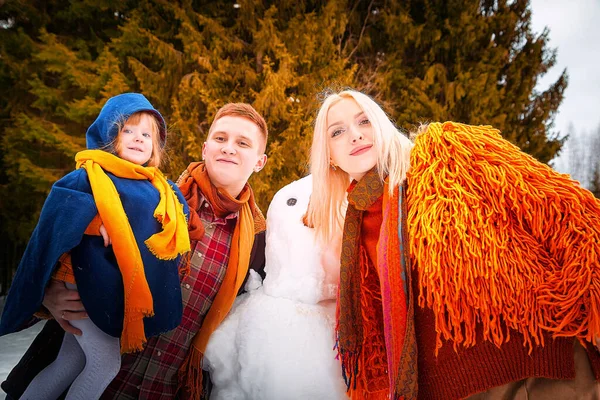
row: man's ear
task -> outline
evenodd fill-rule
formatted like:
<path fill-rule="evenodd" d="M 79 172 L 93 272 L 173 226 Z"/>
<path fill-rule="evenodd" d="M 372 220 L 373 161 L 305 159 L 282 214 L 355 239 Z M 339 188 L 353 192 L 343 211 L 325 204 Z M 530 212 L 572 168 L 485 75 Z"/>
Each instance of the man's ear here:
<path fill-rule="evenodd" d="M 205 157 L 206 147 L 206 142 L 204 142 L 202 146 L 202 159 L 203 161 Z"/>
<path fill-rule="evenodd" d="M 263 154 L 259 159 L 256 164 L 254 170 L 254 172 L 258 172 L 262 169 L 263 169 L 267 162 L 267 155 L 265 154 Z"/>

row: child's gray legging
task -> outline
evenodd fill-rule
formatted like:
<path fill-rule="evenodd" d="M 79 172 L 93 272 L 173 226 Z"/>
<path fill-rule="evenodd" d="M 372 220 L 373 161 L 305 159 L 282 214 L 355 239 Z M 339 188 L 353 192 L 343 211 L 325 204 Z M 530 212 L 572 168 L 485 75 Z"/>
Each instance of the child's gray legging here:
<path fill-rule="evenodd" d="M 87 400 L 98 399 L 119 371 L 121 362 L 119 338 L 112 337 L 101 330 L 89 319 L 69 321 L 71 324 L 82 331 L 81 337 L 66 332 L 56 360 L 39 373 L 30 384 L 22 396 L 21 400 L 55 400 L 71 385 L 65 400 Z M 77 289 L 76 285 L 65 283 L 68 289 Z"/>

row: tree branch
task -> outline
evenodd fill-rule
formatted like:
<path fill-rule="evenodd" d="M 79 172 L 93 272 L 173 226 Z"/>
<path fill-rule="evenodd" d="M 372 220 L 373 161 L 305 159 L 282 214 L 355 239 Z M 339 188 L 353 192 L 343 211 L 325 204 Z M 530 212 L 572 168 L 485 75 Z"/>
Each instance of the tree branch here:
<path fill-rule="evenodd" d="M 345 62 L 348 62 L 352 56 L 356 51 L 360 45 L 360 43 L 363 37 L 369 17 L 371 13 L 372 5 L 373 7 L 374 0 L 371 0 L 368 7 L 367 14 L 364 21 L 358 40 L 356 45 L 354 48 L 346 58 Z"/>

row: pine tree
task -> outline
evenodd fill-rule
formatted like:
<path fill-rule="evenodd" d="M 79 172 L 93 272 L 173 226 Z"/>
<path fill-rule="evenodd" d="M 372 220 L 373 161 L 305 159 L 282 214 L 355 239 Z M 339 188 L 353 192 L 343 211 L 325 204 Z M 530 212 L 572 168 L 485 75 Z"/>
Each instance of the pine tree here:
<path fill-rule="evenodd" d="M 591 131 L 589 137 L 589 141 L 587 149 L 589 156 L 589 160 L 588 167 L 591 171 L 590 178 L 590 184 L 589 188 L 596 198 L 600 198 L 600 125 L 598 125 L 595 130 Z"/>
<path fill-rule="evenodd" d="M 409 1 L 387 1 L 372 18 L 369 33 L 371 41 L 360 48 L 359 57 L 372 56 L 372 68 L 365 71 L 368 81 L 376 80 L 373 89 L 383 101 L 390 105 L 389 111 L 401 127 L 412 129 L 420 122 L 453 120 L 471 124 L 490 124 L 500 129 L 505 137 L 543 162 L 547 162 L 555 156 L 562 143 L 559 133 L 552 130 L 554 116 L 563 96 L 568 81 L 565 71 L 548 90 L 538 93 L 535 88 L 538 78 L 555 64 L 555 52 L 548 48 L 548 30 L 537 36 L 530 30 L 531 13 L 529 1 L 487 0 L 413 0 Z"/>
<path fill-rule="evenodd" d="M 597 164 L 594 169 L 592 175 L 591 181 L 590 190 L 593 193 L 596 198 L 600 199 L 600 164 Z"/>
<path fill-rule="evenodd" d="M 275 191 L 290 181 L 305 175 L 314 114 L 318 106 L 315 94 L 331 82 L 350 86 L 356 70 L 340 50 L 346 26 L 344 1 L 305 3 L 240 1 L 237 7 L 225 8 L 222 2 L 185 2 L 178 4 L 159 0 L 136 3 L 87 0 L 68 4 L 57 2 L 28 2 L 26 9 L 10 2 L 1 18 L 12 23 L 4 30 L 0 76 L 13 89 L 1 100 L 6 123 L 1 127 L 4 174 L 0 195 L 5 229 L 17 243 L 26 241 L 34 225 L 42 203 L 52 183 L 74 167 L 73 155 L 85 146 L 85 131 L 107 98 L 124 91 L 142 91 L 167 118 L 171 132 L 168 141 L 170 161 L 164 168 L 170 178 L 175 179 L 189 162 L 199 160 L 209 124 L 218 108 L 229 101 L 251 102 L 267 119 L 270 130 L 268 153 L 270 160 L 264 170 L 251 181 L 260 205 L 265 209 Z"/>
<path fill-rule="evenodd" d="M 208 2 L 197 8 L 193 3 L 179 6 L 157 2 L 158 15 L 170 17 L 168 24 L 146 9 L 133 12 L 122 29 L 123 35 L 113 42 L 113 51 L 126 59 L 140 88 L 167 110 L 172 131 L 169 140 L 170 162 L 166 169 L 168 174 L 175 178 L 190 162 L 200 160 L 202 144 L 206 137 L 209 124 L 219 107 L 230 101 L 251 103 L 267 119 L 270 132 L 268 149 L 269 161 L 264 170 L 250 180 L 258 201 L 264 211 L 276 190 L 306 173 L 312 123 L 317 106 L 315 93 L 332 81 L 351 86 L 355 69 L 340 53 L 339 44 L 346 26 L 342 16 L 347 3 L 332 0 L 325 5 L 291 2 L 274 2 L 270 4 L 240 0 L 237 8 L 224 9 L 222 2 Z"/>
<path fill-rule="evenodd" d="M 106 98 L 129 89 L 125 76 L 119 73 L 117 60 L 104 50 L 104 43 L 113 35 L 118 34 L 119 19 L 111 8 L 111 1 L 86 1 L 72 3 L 39 1 L 22 2 L 8 1 L 4 4 L 0 18 L 4 24 L 0 32 L 0 81 L 7 89 L 1 97 L 0 135 L 2 151 L 0 186 L 0 201 L 2 236 L 21 243 L 28 239 L 44 199 L 52 183 L 74 167 L 73 155 L 85 147 L 85 130 L 95 117 Z"/>
<path fill-rule="evenodd" d="M 554 53 L 547 48 L 548 31 L 536 37 L 531 31 L 529 1 L 487 0 L 335 1 L 241 1 L 233 2 L 187 0 L 176 3 L 160 0 L 127 1 L 89 0 L 75 2 L 7 0 L 0 10 L 0 82 L 10 89 L 0 97 L 0 135 L 2 145 L 0 200 L 3 229 L 17 241 L 26 241 L 52 182 L 73 168 L 73 155 L 84 147 L 84 133 L 106 99 L 123 91 L 142 91 L 165 116 L 171 129 L 167 143 L 171 159 L 163 170 L 174 180 L 189 162 L 199 160 L 210 121 L 219 107 L 231 101 L 252 103 L 266 118 L 270 132 L 267 167 L 250 180 L 263 211 L 277 189 L 306 173 L 313 121 L 319 105 L 317 94 L 330 86 L 351 86 L 374 95 L 402 128 L 411 128 L 421 121 L 455 120 L 472 124 L 489 123 L 501 129 L 506 137 L 542 161 L 549 161 L 560 147 L 561 139 L 552 129 L 552 121 L 566 85 L 566 72 L 545 93 L 535 93 L 536 80 L 554 64 Z"/>

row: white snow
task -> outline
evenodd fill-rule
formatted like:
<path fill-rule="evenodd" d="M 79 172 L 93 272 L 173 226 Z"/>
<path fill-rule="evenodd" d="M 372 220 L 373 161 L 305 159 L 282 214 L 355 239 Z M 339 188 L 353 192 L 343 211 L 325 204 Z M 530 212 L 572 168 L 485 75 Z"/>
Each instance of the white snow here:
<path fill-rule="evenodd" d="M 0 337 L 0 382 L 3 382 L 13 368 L 18 362 L 36 336 L 41 330 L 43 327 L 45 322 L 40 322 L 35 325 L 25 330 Z M 4 400 L 6 395 L 5 395 L 4 391 L 0 390 L 0 400 Z"/>

